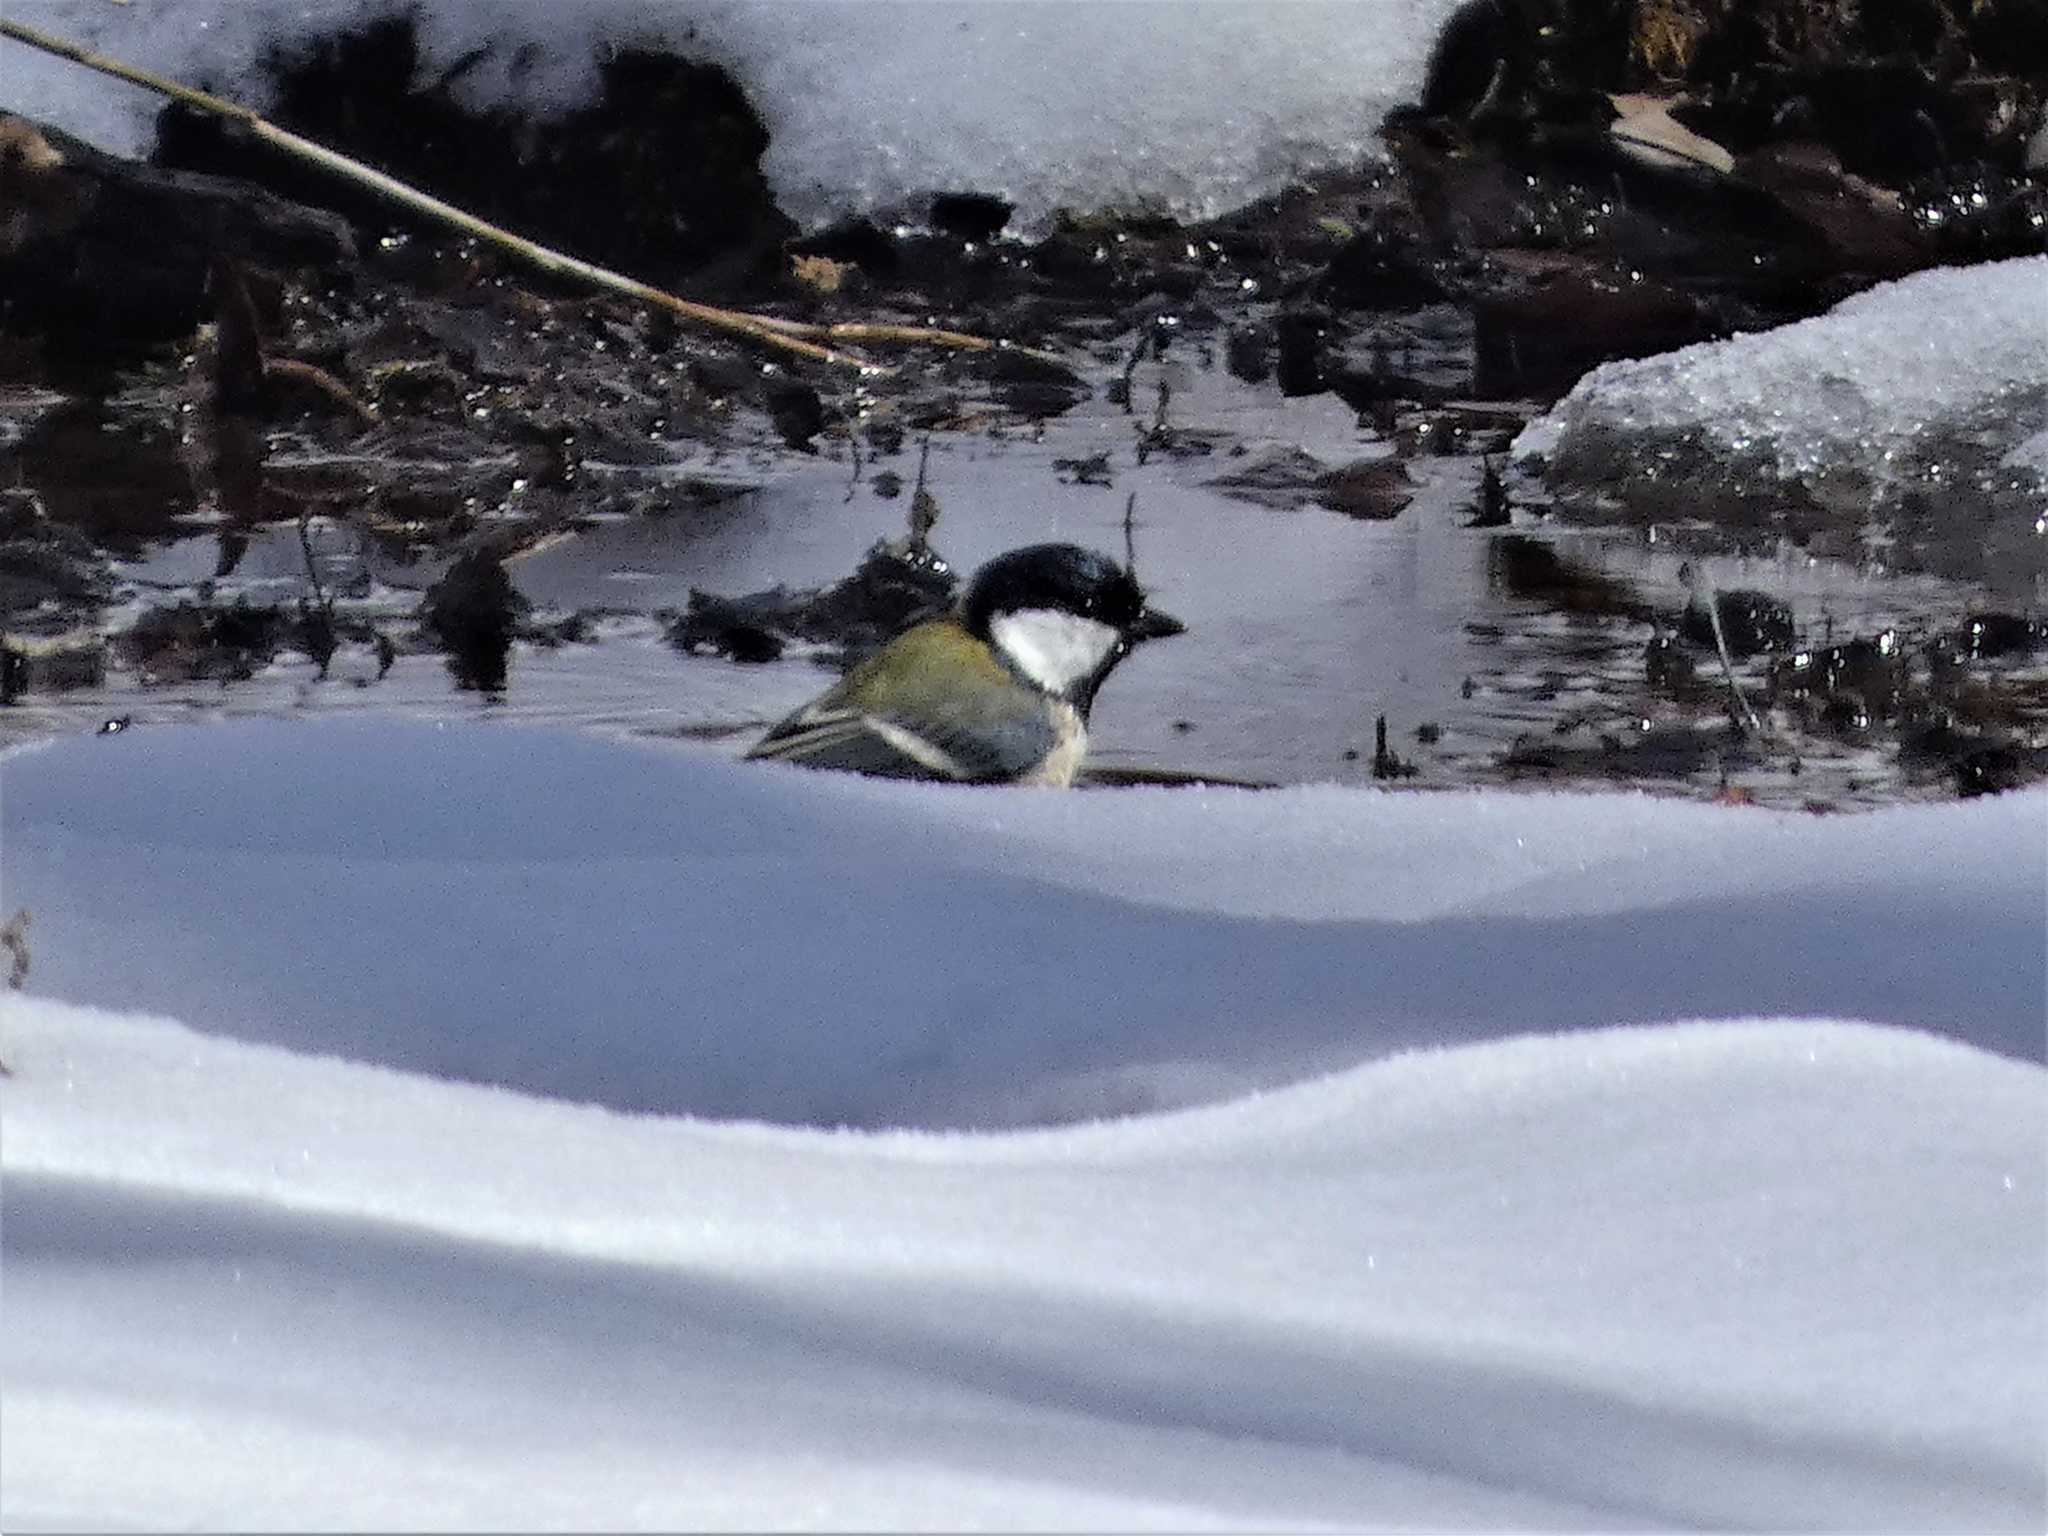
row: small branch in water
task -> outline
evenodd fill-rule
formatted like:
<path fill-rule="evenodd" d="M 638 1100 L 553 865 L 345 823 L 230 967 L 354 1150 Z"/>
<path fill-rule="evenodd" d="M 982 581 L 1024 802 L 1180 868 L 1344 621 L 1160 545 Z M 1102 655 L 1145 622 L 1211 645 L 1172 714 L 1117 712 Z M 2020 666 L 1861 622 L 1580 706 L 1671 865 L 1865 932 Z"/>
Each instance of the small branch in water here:
<path fill-rule="evenodd" d="M 1490 456 L 1484 456 L 1482 460 L 1482 477 L 1476 498 L 1472 505 L 1473 515 L 1466 526 L 1474 528 L 1496 528 L 1509 526 L 1512 520 L 1510 502 L 1504 481 Z"/>
<path fill-rule="evenodd" d="M 1004 350 L 1065 367 L 1064 361 L 1053 353 L 1015 343 L 939 328 L 896 323 L 859 321 L 824 323 L 797 321 L 769 315 L 751 315 L 759 324 L 792 338 L 820 342 L 865 342 L 938 345 L 973 351 Z"/>
<path fill-rule="evenodd" d="M 332 611 L 332 602 L 326 594 L 318 577 L 314 552 L 310 536 L 310 516 L 302 511 L 296 520 L 298 537 L 306 570 L 307 579 L 317 604 L 322 611 L 331 617 Z"/>
<path fill-rule="evenodd" d="M 864 465 L 857 425 L 850 424 L 847 436 L 852 464 L 850 480 L 843 501 L 850 503 L 857 492 L 862 476 Z"/>
<path fill-rule="evenodd" d="M 1412 764 L 1398 757 L 1389 747 L 1386 715 L 1376 716 L 1375 733 L 1375 748 L 1372 764 L 1372 776 L 1379 781 L 1416 776 L 1416 769 Z"/>
<path fill-rule="evenodd" d="M 1134 415 L 1134 374 L 1146 351 L 1149 333 L 1141 330 L 1134 342 L 1121 374 L 1117 396 L 1126 415 Z"/>
<path fill-rule="evenodd" d="M 308 581 L 315 601 L 309 606 L 302 597 L 300 604 L 301 640 L 319 668 L 319 675 L 323 680 L 328 676 L 333 656 L 338 648 L 333 597 L 325 591 L 319 579 L 310 533 L 310 516 L 302 511 L 297 518 L 297 529 Z"/>
<path fill-rule="evenodd" d="M 1703 595 L 1710 625 L 1731 695 L 1740 717 L 1752 735 L 1760 739 L 1766 736 L 1762 723 L 1745 696 L 1736 677 L 1719 610 L 1719 593 L 1715 586 L 1702 582 L 1697 571 L 1688 562 L 1681 571 L 1681 577 L 1696 595 Z"/>
<path fill-rule="evenodd" d="M 929 536 L 940 515 L 939 503 L 927 487 L 927 470 L 931 439 L 928 432 L 921 442 L 918 471 L 909 509 L 910 552 L 920 557 L 928 557 L 930 553 Z"/>
<path fill-rule="evenodd" d="M 1172 394 L 1171 380 L 1162 368 L 1157 387 L 1157 398 L 1152 425 L 1140 433 L 1137 448 L 1137 463 L 1142 467 L 1147 461 L 1152 450 L 1167 451 L 1173 445 L 1174 435 L 1168 423 Z"/>

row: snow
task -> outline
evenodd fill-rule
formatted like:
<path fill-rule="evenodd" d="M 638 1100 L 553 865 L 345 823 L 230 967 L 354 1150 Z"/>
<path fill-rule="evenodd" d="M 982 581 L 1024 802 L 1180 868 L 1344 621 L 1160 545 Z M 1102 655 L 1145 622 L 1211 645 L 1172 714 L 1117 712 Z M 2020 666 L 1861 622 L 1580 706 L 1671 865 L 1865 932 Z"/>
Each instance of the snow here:
<path fill-rule="evenodd" d="M 0 997 L 1 1278 L 0 1527 L 51 1528 L 2041 1529 L 2048 1518 L 2048 790 L 1835 819 L 1612 796 L 1273 791 L 990 792 L 872 783 L 507 725 L 271 720 L 147 729 L 57 743 L 0 760 L 0 912 L 32 910 L 30 990 Z M 871 205 L 935 184 L 1010 192 L 1026 211 L 1151 195 L 1197 211 L 1268 191 L 1296 160 L 1353 155 L 1388 101 L 1412 93 L 1440 5 L 662 5 L 429 6 L 437 58 L 489 36 L 553 43 L 552 62 L 511 88 L 572 100 L 590 37 L 689 25 L 755 89 L 778 136 L 769 167 L 793 212 L 824 217 L 820 175 Z M 1691 432 L 1783 477 L 1883 476 L 1929 436 L 1969 436 L 2024 475 L 2048 420 L 2048 260 L 1908 278 L 1785 331 L 1598 370 L 1521 447 L 1593 433 L 1650 456 Z M 361 9 L 355 0 L 9 0 L 9 14 L 246 94 L 264 42 Z M 136 147 L 155 103 L 4 45 L 7 103 L 123 149 Z"/>
<path fill-rule="evenodd" d="M 1372 1529 L 1717 1527 L 2029 1530 L 2048 1516 L 2048 1100 L 2043 1091 L 2048 792 L 1834 819 L 1614 797 L 1294 791 L 987 792 L 874 783 L 512 726 L 270 721 L 135 730 L 12 754 L 0 766 L 6 909 L 33 909 L 31 990 L 0 1002 L 5 1328 L 0 1525 L 62 1527 Z"/>
<path fill-rule="evenodd" d="M 163 1013 L 239 1037 L 635 1110 L 845 1125 L 1012 1126 L 1220 1098 L 1412 1046 L 1526 1031 L 1760 1012 L 1858 1018 L 1955 1033 L 2008 1054 L 2042 1057 L 2044 860 L 2048 795 L 1898 811 L 1878 842 L 1855 820 L 1745 815 L 1634 798 L 1159 790 L 1034 798 L 873 782 L 543 731 L 268 720 L 74 739 L 7 763 L 5 902 L 35 909 L 37 983 L 74 1002 Z M 1977 947 L 2014 957 L 2006 966 L 1956 965 Z"/>
<path fill-rule="evenodd" d="M 2002 467 L 2028 469 L 2044 482 L 2048 484 L 2048 426 L 2014 447 L 2001 463 Z"/>
<path fill-rule="evenodd" d="M 572 104 L 591 88 L 593 43 L 654 37 L 688 45 L 730 66 L 756 103 L 774 138 L 765 166 L 784 209 L 810 223 L 933 190 L 965 188 L 1010 196 L 1028 225 L 1056 208 L 1161 203 L 1183 214 L 1215 213 L 1277 189 L 1304 166 L 1352 161 L 1366 150 L 1387 106 L 1417 94 L 1435 29 L 1453 0 L 1130 0 L 1114 5 L 1037 4 L 1008 0 L 866 0 L 856 5 L 743 0 L 430 0 L 419 7 L 430 69 L 493 41 L 498 53 L 467 82 L 473 96 L 528 100 L 544 110 Z M 175 78 L 212 81 L 257 106 L 264 90 L 254 67 L 268 46 L 392 7 L 383 0 L 145 0 L 115 7 L 103 0 L 9 0 L 8 13 Z M 0 45 L 1 103 L 119 151 L 145 146 L 156 101 L 11 45 Z M 534 43 L 540 57 L 513 70 L 512 57 Z"/>
<path fill-rule="evenodd" d="M 2048 500 L 2025 445 L 2048 427 L 2048 257 L 2026 257 L 1973 267 L 1934 269 L 1872 288 L 1807 321 L 1643 359 L 1611 362 L 1592 370 L 1551 412 L 1528 425 L 1512 448 L 1515 457 L 1545 457 L 1571 480 L 1612 487 L 1631 478 L 1683 480 L 1694 459 L 1673 450 L 1705 445 L 1714 476 L 1732 477 L 1727 495 L 1797 486 L 1825 498 L 1829 479 L 1848 484 L 1851 501 L 1886 495 L 1928 473 L 1949 475 L 1997 466 L 2029 476 L 2024 485 L 2010 472 L 1979 489 Z M 1967 493 L 1967 486 L 1936 486 L 1948 497 Z"/>

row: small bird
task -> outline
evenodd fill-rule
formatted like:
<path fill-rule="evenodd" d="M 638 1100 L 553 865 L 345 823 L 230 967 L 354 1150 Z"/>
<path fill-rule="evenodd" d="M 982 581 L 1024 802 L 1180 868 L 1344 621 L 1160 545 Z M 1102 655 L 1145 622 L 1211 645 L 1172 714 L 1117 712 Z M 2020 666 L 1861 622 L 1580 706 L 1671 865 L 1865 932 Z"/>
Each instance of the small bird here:
<path fill-rule="evenodd" d="M 1182 622 L 1149 606 L 1131 572 L 1104 555 L 1069 544 L 1042 544 L 1009 551 L 977 571 L 954 612 L 918 623 L 851 670 L 836 686 L 771 729 L 747 756 L 888 777 L 952 782 L 1069 785 L 1086 752 L 1088 714 L 1096 692 L 1117 663 L 1139 643 L 1184 632 Z"/>

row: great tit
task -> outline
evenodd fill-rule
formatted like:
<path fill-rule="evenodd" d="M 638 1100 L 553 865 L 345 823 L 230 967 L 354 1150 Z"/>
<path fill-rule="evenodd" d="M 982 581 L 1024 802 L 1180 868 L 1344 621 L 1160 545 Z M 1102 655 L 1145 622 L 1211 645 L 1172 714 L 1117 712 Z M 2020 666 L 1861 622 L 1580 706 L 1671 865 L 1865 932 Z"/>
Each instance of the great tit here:
<path fill-rule="evenodd" d="M 916 624 L 847 673 L 836 686 L 771 729 L 747 756 L 886 777 L 958 782 L 1069 785 L 1087 749 L 1087 716 L 1096 692 L 1116 664 L 1139 643 L 1184 632 L 1182 622 L 1149 606 L 1131 573 L 1103 555 L 1069 544 L 1042 544 L 1012 551 L 992 559 L 975 574 L 954 612 Z"/>

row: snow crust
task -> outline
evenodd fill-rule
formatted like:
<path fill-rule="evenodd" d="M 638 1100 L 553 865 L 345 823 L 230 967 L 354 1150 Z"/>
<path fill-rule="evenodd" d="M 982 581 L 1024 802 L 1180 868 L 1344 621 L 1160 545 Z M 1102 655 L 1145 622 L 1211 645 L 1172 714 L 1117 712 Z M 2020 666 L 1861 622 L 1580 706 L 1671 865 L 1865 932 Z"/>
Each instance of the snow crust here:
<path fill-rule="evenodd" d="M 1605 363 L 1586 375 L 1551 412 L 1531 423 L 1513 445 L 1516 457 L 1545 457 L 1568 481 L 1623 486 L 1630 477 L 1680 479 L 1694 467 L 1702 443 L 1719 473 L 1761 488 L 1774 480 L 1826 496 L 1830 477 L 1846 484 L 1845 496 L 1880 499 L 1949 460 L 1948 474 L 2003 467 L 1982 490 L 2048 499 L 2025 443 L 2048 428 L 2048 257 L 2026 257 L 1964 269 L 1934 269 L 1867 290 L 1811 320 L 1648 358 Z M 1968 486 L 1936 486 L 1948 495 L 1967 494 Z"/>
<path fill-rule="evenodd" d="M 2048 792 L 1894 812 L 1874 839 L 1865 823 L 1614 797 L 1209 790 L 1028 795 L 901 785 L 734 762 L 707 751 L 616 744 L 545 730 L 273 719 L 80 738 L 7 760 L 0 820 L 7 856 L 0 900 L 35 910 L 37 984 L 72 1001 L 179 1017 L 220 1033 L 626 1109 L 855 1126 L 1022 1125 L 1216 1099 L 1420 1044 L 1619 1023 L 1774 1014 L 1855 1018 L 1967 1035 L 1976 1044 L 2039 1061 L 2048 972 L 2040 931 L 2048 900 Z"/>
<path fill-rule="evenodd" d="M 1903 1031 L 1805 1023 L 1612 1031 L 1414 1055 L 1207 1111 L 1015 1137 L 853 1136 L 631 1118 L 218 1040 L 169 1023 L 34 1000 L 8 1002 L 5 1441 L 0 1441 L 0 1509 L 11 1530 L 41 1526 L 1255 1529 L 1727 1527 L 1986 1530 L 2038 1528 L 2044 1508 L 2042 1070 Z"/>
<path fill-rule="evenodd" d="M 2048 793 L 1828 819 L 1637 798 L 1295 791 L 957 791 L 863 781 L 510 726 L 252 720 L 73 740 L 0 758 L 0 903 L 33 909 L 31 993 L 0 994 L 0 1263 L 7 1317 L 0 1373 L 0 1526 L 48 1528 L 1631 1529 L 2038 1530 L 2048 1513 L 2048 1075 L 2043 1075 Z M 993 1125 L 1199 1100 L 1201 1106 L 1021 1132 L 829 1127 Z"/>
<path fill-rule="evenodd" d="M 1058 208 L 1152 203 L 1182 214 L 1211 214 L 1275 190 L 1303 167 L 1356 160 L 1389 105 L 1416 95 L 1435 29 L 1453 0 L 1140 0 L 1091 5 L 994 0 L 864 0 L 857 5 L 773 0 L 430 0 L 418 7 L 431 67 L 443 67 L 482 43 L 497 43 L 495 57 L 466 81 L 472 96 L 563 108 L 591 89 L 593 44 L 651 38 L 687 43 L 734 70 L 774 136 L 765 168 L 786 211 L 807 222 L 937 189 L 976 189 L 1012 197 L 1027 224 Z M 177 78 L 211 80 L 256 106 L 263 90 L 254 70 L 266 47 L 392 7 L 381 0 L 9 0 L 8 13 Z M 154 99 L 12 45 L 0 45 L 0 102 L 119 151 L 146 145 Z"/>

